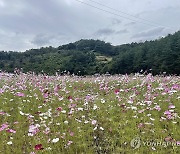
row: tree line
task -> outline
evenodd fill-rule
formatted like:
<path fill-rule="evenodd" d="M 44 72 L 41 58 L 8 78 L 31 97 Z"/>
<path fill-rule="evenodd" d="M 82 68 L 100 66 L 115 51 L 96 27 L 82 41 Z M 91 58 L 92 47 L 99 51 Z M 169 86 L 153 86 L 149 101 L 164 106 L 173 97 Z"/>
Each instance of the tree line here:
<path fill-rule="evenodd" d="M 31 49 L 24 52 L 4 51 L 0 51 L 0 70 L 9 72 L 13 72 L 15 68 L 21 69 L 25 72 L 46 73 L 51 75 L 57 72 L 61 73 L 68 72 L 71 74 L 82 75 L 91 75 L 97 73 L 103 74 L 107 72 L 111 74 L 125 74 L 136 73 L 142 70 L 145 71 L 149 71 L 155 74 L 160 74 L 164 72 L 167 74 L 180 74 L 180 30 L 172 35 L 170 34 L 166 37 L 151 41 L 147 41 L 139 43 L 133 43 L 114 46 L 109 43 L 99 40 L 95 40 L 91 39 L 87 40 L 80 40 L 76 42 L 60 46 L 56 48 L 52 47 L 43 47 L 39 49 Z M 98 57 L 104 58 L 104 61 L 100 60 Z"/>

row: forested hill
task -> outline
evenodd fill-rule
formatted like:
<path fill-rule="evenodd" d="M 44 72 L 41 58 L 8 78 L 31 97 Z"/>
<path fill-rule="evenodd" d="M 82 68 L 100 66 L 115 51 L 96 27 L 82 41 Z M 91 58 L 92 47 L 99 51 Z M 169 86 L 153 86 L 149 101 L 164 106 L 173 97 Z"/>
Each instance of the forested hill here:
<path fill-rule="evenodd" d="M 88 75 L 98 73 L 104 73 L 108 72 L 111 74 L 117 74 L 134 73 L 138 72 L 142 70 L 146 71 L 150 71 L 154 74 L 160 74 L 164 72 L 168 74 L 180 74 L 180 31 L 172 35 L 168 35 L 167 37 L 159 39 L 152 41 L 148 41 L 141 43 L 134 43 L 121 45 L 117 46 L 113 46 L 109 43 L 103 41 L 97 40 L 82 40 L 64 45 L 60 46 L 57 48 L 49 47 L 37 49 L 32 49 L 24 52 L 0 51 L 0 70 L 9 72 L 13 72 L 15 68 L 22 68 L 24 72 L 32 71 L 37 73 L 42 72 L 50 74 L 55 74 L 55 72 L 68 72 L 80 75 Z"/>

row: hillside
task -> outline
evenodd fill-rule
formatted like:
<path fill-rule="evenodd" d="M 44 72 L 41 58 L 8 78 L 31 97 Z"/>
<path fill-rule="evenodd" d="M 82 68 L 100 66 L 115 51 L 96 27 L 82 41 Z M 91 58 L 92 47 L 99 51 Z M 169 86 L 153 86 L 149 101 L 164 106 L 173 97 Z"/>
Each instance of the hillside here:
<path fill-rule="evenodd" d="M 103 41 L 97 40 L 82 40 L 64 45 L 60 46 L 57 48 L 49 47 L 37 49 L 31 49 L 24 52 L 0 51 L 0 70 L 9 72 L 13 72 L 15 68 L 22 68 L 24 72 L 32 71 L 37 73 L 42 72 L 50 74 L 55 74 L 57 71 L 62 73 L 64 71 L 80 75 L 88 75 L 98 73 L 104 73 L 108 72 L 111 74 L 116 74 L 135 73 L 141 71 L 150 71 L 154 74 L 160 74 L 164 72 L 168 74 L 180 74 L 180 31 L 172 35 L 169 35 L 164 38 L 159 39 L 151 41 L 147 41 L 142 43 L 134 43 L 121 45 L 117 46 L 113 46 L 109 43 Z"/>

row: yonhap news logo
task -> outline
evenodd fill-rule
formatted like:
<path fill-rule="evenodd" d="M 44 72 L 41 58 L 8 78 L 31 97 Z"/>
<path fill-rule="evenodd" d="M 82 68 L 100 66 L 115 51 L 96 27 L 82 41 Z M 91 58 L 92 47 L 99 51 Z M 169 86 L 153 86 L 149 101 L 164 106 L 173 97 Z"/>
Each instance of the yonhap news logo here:
<path fill-rule="evenodd" d="M 130 143 L 130 145 L 133 149 L 137 149 L 143 146 L 152 147 L 154 148 L 160 146 L 165 148 L 169 146 L 178 147 L 176 146 L 180 147 L 180 142 L 178 141 L 172 141 L 158 140 L 159 139 L 153 140 L 146 140 L 146 141 L 141 139 L 138 135 L 137 137 L 133 138 Z"/>
<path fill-rule="evenodd" d="M 132 148 L 136 149 L 140 148 L 141 145 L 141 141 L 140 137 L 135 137 L 135 138 L 131 140 L 130 144 Z"/>

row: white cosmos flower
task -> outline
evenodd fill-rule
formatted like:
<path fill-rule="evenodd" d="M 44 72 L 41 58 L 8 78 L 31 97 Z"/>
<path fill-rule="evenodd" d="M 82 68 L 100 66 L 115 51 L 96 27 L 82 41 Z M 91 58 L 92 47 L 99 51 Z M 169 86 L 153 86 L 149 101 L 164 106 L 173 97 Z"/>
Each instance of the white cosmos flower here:
<path fill-rule="evenodd" d="M 22 115 L 26 115 L 21 111 L 18 112 Z"/>
<path fill-rule="evenodd" d="M 104 130 L 104 128 L 102 127 L 100 127 L 100 130 Z"/>
<path fill-rule="evenodd" d="M 96 104 L 94 104 L 93 110 L 96 110 L 98 108 Z"/>
<path fill-rule="evenodd" d="M 130 108 L 133 110 L 137 110 L 137 107 L 133 106 Z"/>
<path fill-rule="evenodd" d="M 64 121 L 64 124 L 68 124 L 68 121 Z"/>
<path fill-rule="evenodd" d="M 63 113 L 66 113 L 66 111 L 64 110 L 60 111 Z"/>
<path fill-rule="evenodd" d="M 154 121 L 155 119 L 154 118 L 150 118 L 150 120 Z"/>
<path fill-rule="evenodd" d="M 92 130 L 97 130 L 97 127 L 96 127 Z"/>
<path fill-rule="evenodd" d="M 103 99 L 101 99 L 101 103 L 104 104 L 105 102 L 105 100 Z"/>
<path fill-rule="evenodd" d="M 48 117 L 46 116 L 44 116 L 44 119 L 48 119 Z"/>
<path fill-rule="evenodd" d="M 84 124 L 85 123 L 86 124 L 90 122 L 86 120 L 85 120 Z"/>
<path fill-rule="evenodd" d="M 83 108 L 78 108 L 78 111 L 83 111 Z"/>
<path fill-rule="evenodd" d="M 52 143 L 57 143 L 59 140 L 59 138 L 56 138 L 52 140 Z"/>
<path fill-rule="evenodd" d="M 6 143 L 9 145 L 12 145 L 12 141 L 10 141 Z"/>

